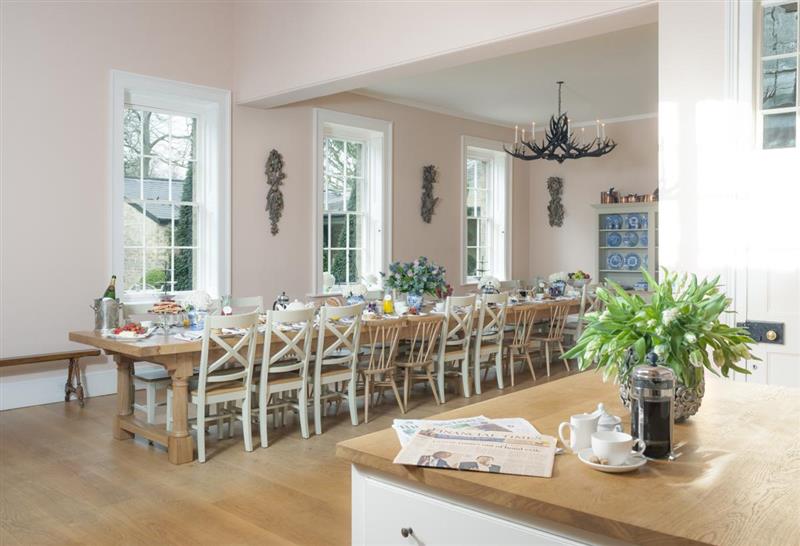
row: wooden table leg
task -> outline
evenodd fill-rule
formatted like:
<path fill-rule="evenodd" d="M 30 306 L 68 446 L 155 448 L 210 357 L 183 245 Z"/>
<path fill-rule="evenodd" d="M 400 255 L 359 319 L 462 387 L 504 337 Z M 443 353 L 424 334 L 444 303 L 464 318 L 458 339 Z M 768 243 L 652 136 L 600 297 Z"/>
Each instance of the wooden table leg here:
<path fill-rule="evenodd" d="M 188 381 L 193 373 L 193 359 L 191 354 L 182 354 L 177 357 L 176 367 L 170 370 L 172 381 L 173 398 L 172 409 L 172 427 L 168 439 L 168 456 L 171 463 L 176 464 L 182 464 L 190 462 L 194 459 L 194 445 L 188 429 Z"/>
<path fill-rule="evenodd" d="M 125 440 L 133 438 L 134 434 L 121 428 L 120 423 L 120 419 L 132 415 L 133 411 L 133 385 L 132 381 L 133 361 L 129 358 L 119 355 L 115 355 L 115 359 L 117 367 L 117 416 L 115 420 L 113 431 L 114 437 L 119 440 Z"/>

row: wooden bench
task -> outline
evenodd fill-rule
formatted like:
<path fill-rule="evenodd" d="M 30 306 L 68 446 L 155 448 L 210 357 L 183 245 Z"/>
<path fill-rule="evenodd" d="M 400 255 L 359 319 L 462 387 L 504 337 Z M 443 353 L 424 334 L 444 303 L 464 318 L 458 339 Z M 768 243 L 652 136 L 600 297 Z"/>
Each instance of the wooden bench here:
<path fill-rule="evenodd" d="M 6 358 L 0 359 L 0 367 L 7 367 L 19 365 L 50 362 L 66 360 L 69 360 L 68 375 L 65 387 L 65 401 L 70 401 L 71 394 L 75 393 L 81 407 L 84 407 L 84 390 L 81 383 L 79 363 L 79 358 L 101 356 L 101 350 L 76 350 L 70 351 Z"/>

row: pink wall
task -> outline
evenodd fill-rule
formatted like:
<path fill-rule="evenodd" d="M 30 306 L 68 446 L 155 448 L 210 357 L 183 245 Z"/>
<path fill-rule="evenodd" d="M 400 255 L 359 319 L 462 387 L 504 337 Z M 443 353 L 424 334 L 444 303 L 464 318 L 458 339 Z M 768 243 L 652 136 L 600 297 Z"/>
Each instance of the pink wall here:
<path fill-rule="evenodd" d="M 658 185 L 658 145 L 657 118 L 638 120 L 606 125 L 606 135 L 618 142 L 618 148 L 602 158 L 588 158 L 562 163 L 537 161 L 532 163 L 530 170 L 530 239 L 531 243 L 529 271 L 531 276 L 546 276 L 554 272 L 582 269 L 597 279 L 595 227 L 595 211 L 590 205 L 600 202 L 600 192 L 612 186 L 623 193 L 652 193 Z M 563 227 L 550 227 L 547 208 L 550 197 L 545 185 L 549 176 L 558 176 L 564 179 L 563 205 L 566 209 Z"/>
<path fill-rule="evenodd" d="M 232 88 L 232 10 L 230 5 L 201 3 L 48 3 L 2 2 L 2 156 L 0 198 L 2 278 L 0 282 L 0 354 L 5 356 L 61 350 L 73 346 L 67 340 L 68 330 L 93 327 L 93 316 L 88 304 L 102 292 L 111 274 L 109 248 L 109 131 L 110 69 L 116 69 L 224 88 Z M 33 389 L 39 393 L 63 389 L 63 365 L 50 383 L 47 374 L 36 374 L 45 382 Z M 48 369 L 38 366 L 5 370 L 5 377 Z"/>
<path fill-rule="evenodd" d="M 317 107 L 393 121 L 393 259 L 409 259 L 423 254 L 448 268 L 448 279 L 457 287 L 460 277 L 460 217 L 461 135 L 500 140 L 513 138 L 512 129 L 466 120 L 352 94 L 341 94 L 271 110 L 238 107 L 235 112 L 234 170 L 233 177 L 233 289 L 236 294 L 262 294 L 270 302 L 283 289 L 292 297 L 301 298 L 312 290 L 313 200 L 313 133 L 312 110 Z M 513 272 L 515 277 L 526 277 L 528 272 L 528 166 L 517 161 L 514 165 L 513 251 Z M 267 154 L 274 146 L 284 155 L 287 177 L 284 188 L 285 208 L 278 236 L 269 235 L 267 216 L 264 210 L 267 189 L 263 172 Z M 441 199 L 431 224 L 424 224 L 419 215 L 422 165 L 437 164 L 440 175 L 435 191 Z"/>

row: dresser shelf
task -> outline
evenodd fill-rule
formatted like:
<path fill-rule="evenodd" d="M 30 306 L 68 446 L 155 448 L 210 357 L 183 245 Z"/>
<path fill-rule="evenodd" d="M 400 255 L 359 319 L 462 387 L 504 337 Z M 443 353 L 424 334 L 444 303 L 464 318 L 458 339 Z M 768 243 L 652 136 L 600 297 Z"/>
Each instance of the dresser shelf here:
<path fill-rule="evenodd" d="M 644 267 L 654 278 L 658 279 L 658 202 L 649 203 L 597 204 L 592 206 L 596 214 L 596 232 L 597 278 L 601 283 L 611 279 L 626 288 L 634 288 L 637 282 L 645 280 L 639 268 Z M 608 244 L 609 238 L 614 232 L 623 238 L 630 232 L 641 238 L 646 235 L 648 244 L 625 245 L 624 239 L 617 247 Z M 609 258 L 616 254 L 623 260 L 623 265 L 617 269 L 610 267 Z M 625 263 L 630 255 L 635 255 L 639 262 L 639 267 L 630 270 Z"/>

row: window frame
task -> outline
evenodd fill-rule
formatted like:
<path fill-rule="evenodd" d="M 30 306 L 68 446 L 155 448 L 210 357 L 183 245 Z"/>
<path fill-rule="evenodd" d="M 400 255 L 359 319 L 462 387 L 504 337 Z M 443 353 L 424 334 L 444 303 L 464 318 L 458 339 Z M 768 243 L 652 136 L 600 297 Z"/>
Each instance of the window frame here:
<path fill-rule="evenodd" d="M 480 278 L 467 276 L 467 162 L 469 158 L 491 159 L 491 169 L 487 171 L 487 190 L 491 184 L 489 208 L 494 229 L 491 238 L 487 243 L 490 257 L 490 269 L 488 273 L 502 281 L 508 280 L 511 276 L 512 268 L 512 254 L 511 250 L 512 228 L 513 163 L 510 156 L 504 151 L 502 142 L 464 135 L 462 139 L 461 167 L 460 258 L 460 276 L 462 285 L 476 285 Z"/>
<path fill-rule="evenodd" d="M 387 269 L 391 259 L 392 193 L 392 122 L 318 108 L 313 109 L 314 151 L 314 208 L 312 247 L 313 281 L 312 292 L 318 294 L 323 292 L 323 249 L 324 179 L 323 175 L 324 139 L 329 136 L 345 140 L 366 142 L 366 146 L 364 195 L 362 195 L 361 212 L 366 228 L 360 243 L 363 259 L 368 264 L 361 275 L 377 274 Z M 378 179 L 382 180 L 378 186 L 373 182 Z"/>
<path fill-rule="evenodd" d="M 794 53 L 763 56 L 762 52 L 763 42 L 763 15 L 765 7 L 793 3 L 798 6 L 798 17 L 800 17 L 800 2 L 796 0 L 760 0 L 752 2 L 752 13 L 743 18 L 743 23 L 747 23 L 747 19 L 752 18 L 752 38 L 753 102 L 755 113 L 755 144 L 756 148 L 763 151 L 783 153 L 787 150 L 796 152 L 800 146 L 800 86 L 799 82 L 800 68 L 800 20 L 798 24 L 797 36 L 798 46 Z M 763 94 L 763 62 L 782 59 L 792 57 L 796 58 L 796 71 L 795 106 L 764 109 L 762 100 Z M 795 143 L 794 147 L 770 148 L 764 148 L 763 143 L 764 120 L 766 116 L 784 114 L 787 113 L 795 113 Z"/>
<path fill-rule="evenodd" d="M 198 137 L 196 159 L 202 170 L 196 199 L 202 210 L 197 219 L 198 270 L 196 290 L 204 290 L 214 298 L 229 293 L 231 284 L 230 161 L 231 91 L 111 70 L 111 157 L 109 177 L 110 239 L 109 243 L 110 269 L 115 274 L 124 276 L 124 171 L 123 119 L 126 105 L 131 104 L 152 109 L 197 117 Z M 157 301 L 160 291 L 144 291 L 137 293 L 126 293 L 123 288 L 121 299 L 126 302 L 140 302 Z"/>

